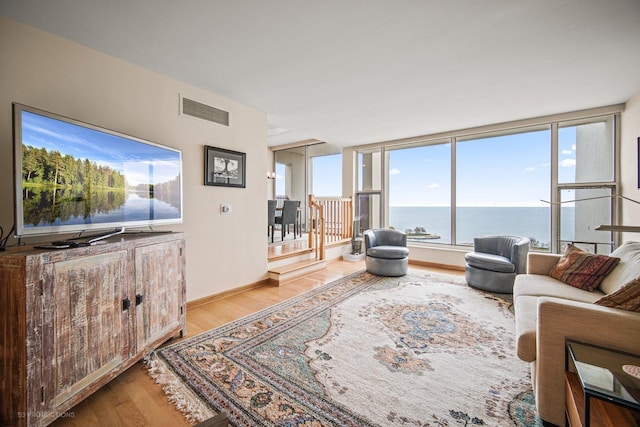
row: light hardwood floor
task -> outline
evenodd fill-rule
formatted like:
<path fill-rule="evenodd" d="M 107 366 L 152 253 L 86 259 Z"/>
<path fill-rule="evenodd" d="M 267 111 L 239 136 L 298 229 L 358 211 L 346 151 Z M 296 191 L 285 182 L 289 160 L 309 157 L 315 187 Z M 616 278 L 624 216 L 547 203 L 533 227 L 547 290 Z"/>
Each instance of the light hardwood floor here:
<path fill-rule="evenodd" d="M 286 257 L 289 255 L 301 252 L 306 250 L 309 248 L 308 239 L 299 239 L 290 242 L 278 243 L 268 245 L 268 260 L 270 261 Z"/>
<path fill-rule="evenodd" d="M 60 418 L 52 425 L 58 427 L 76 426 L 80 427 L 95 426 L 151 426 L 155 427 L 170 426 L 192 426 L 183 416 L 167 399 L 160 386 L 154 383 L 147 373 L 146 367 L 142 362 L 138 362 L 87 399 L 69 411 L 64 418 Z M 266 286 L 250 290 L 191 309 L 187 311 L 187 338 L 224 324 L 272 305 L 364 268 L 364 262 L 331 261 L 326 269 L 301 278 L 280 287 Z M 433 271 L 463 276 L 463 272 L 412 265 L 409 268 Z"/>

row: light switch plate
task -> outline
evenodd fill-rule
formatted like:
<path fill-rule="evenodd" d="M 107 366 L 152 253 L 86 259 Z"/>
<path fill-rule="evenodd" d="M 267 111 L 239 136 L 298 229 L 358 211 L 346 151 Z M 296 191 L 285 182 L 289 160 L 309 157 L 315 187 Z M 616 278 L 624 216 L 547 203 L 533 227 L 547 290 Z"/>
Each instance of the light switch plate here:
<path fill-rule="evenodd" d="M 227 215 L 232 213 L 232 208 L 231 204 L 226 204 L 224 203 L 220 205 L 220 214 L 223 215 Z"/>

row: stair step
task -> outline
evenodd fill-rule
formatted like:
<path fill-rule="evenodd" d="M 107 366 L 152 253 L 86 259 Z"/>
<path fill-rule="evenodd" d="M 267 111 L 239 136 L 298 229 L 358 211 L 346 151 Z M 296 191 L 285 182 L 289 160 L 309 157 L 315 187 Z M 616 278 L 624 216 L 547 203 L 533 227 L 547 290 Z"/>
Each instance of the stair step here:
<path fill-rule="evenodd" d="M 269 279 L 278 286 L 280 286 L 298 278 L 326 268 L 326 260 L 306 260 L 273 268 L 269 270 Z"/>
<path fill-rule="evenodd" d="M 296 250 L 292 251 L 282 254 L 274 255 L 270 255 L 268 259 L 269 262 L 273 262 L 283 260 L 283 259 L 299 257 L 303 255 L 309 256 L 308 255 L 313 253 L 313 249 L 299 249 L 301 250 Z"/>

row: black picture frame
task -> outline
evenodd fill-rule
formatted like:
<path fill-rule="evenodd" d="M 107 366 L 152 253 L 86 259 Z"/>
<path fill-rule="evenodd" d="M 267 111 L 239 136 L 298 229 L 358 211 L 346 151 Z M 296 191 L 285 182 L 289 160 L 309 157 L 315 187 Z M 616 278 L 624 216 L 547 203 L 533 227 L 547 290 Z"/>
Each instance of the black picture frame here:
<path fill-rule="evenodd" d="M 204 184 L 208 186 L 223 186 L 230 187 L 245 188 L 246 184 L 246 154 L 241 152 L 234 151 L 205 145 L 204 180 Z"/>

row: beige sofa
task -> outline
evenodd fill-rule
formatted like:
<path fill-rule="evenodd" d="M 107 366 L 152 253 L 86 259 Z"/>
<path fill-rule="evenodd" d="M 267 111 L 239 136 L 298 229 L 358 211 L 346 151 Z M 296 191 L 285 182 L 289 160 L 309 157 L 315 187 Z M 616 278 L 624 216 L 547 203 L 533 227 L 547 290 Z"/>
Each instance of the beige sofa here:
<path fill-rule="evenodd" d="M 539 415 L 545 422 L 560 425 L 565 425 L 565 392 L 564 385 L 565 339 L 569 338 L 640 354 L 640 313 L 593 304 L 605 295 L 612 293 L 640 275 L 640 242 L 626 242 L 610 254 L 622 260 L 593 292 L 578 289 L 549 277 L 549 273 L 561 256 L 534 252 L 529 253 L 527 274 L 517 275 L 514 286 L 514 300 L 516 324 L 517 353 L 520 359 L 531 363 L 532 381 Z"/>

